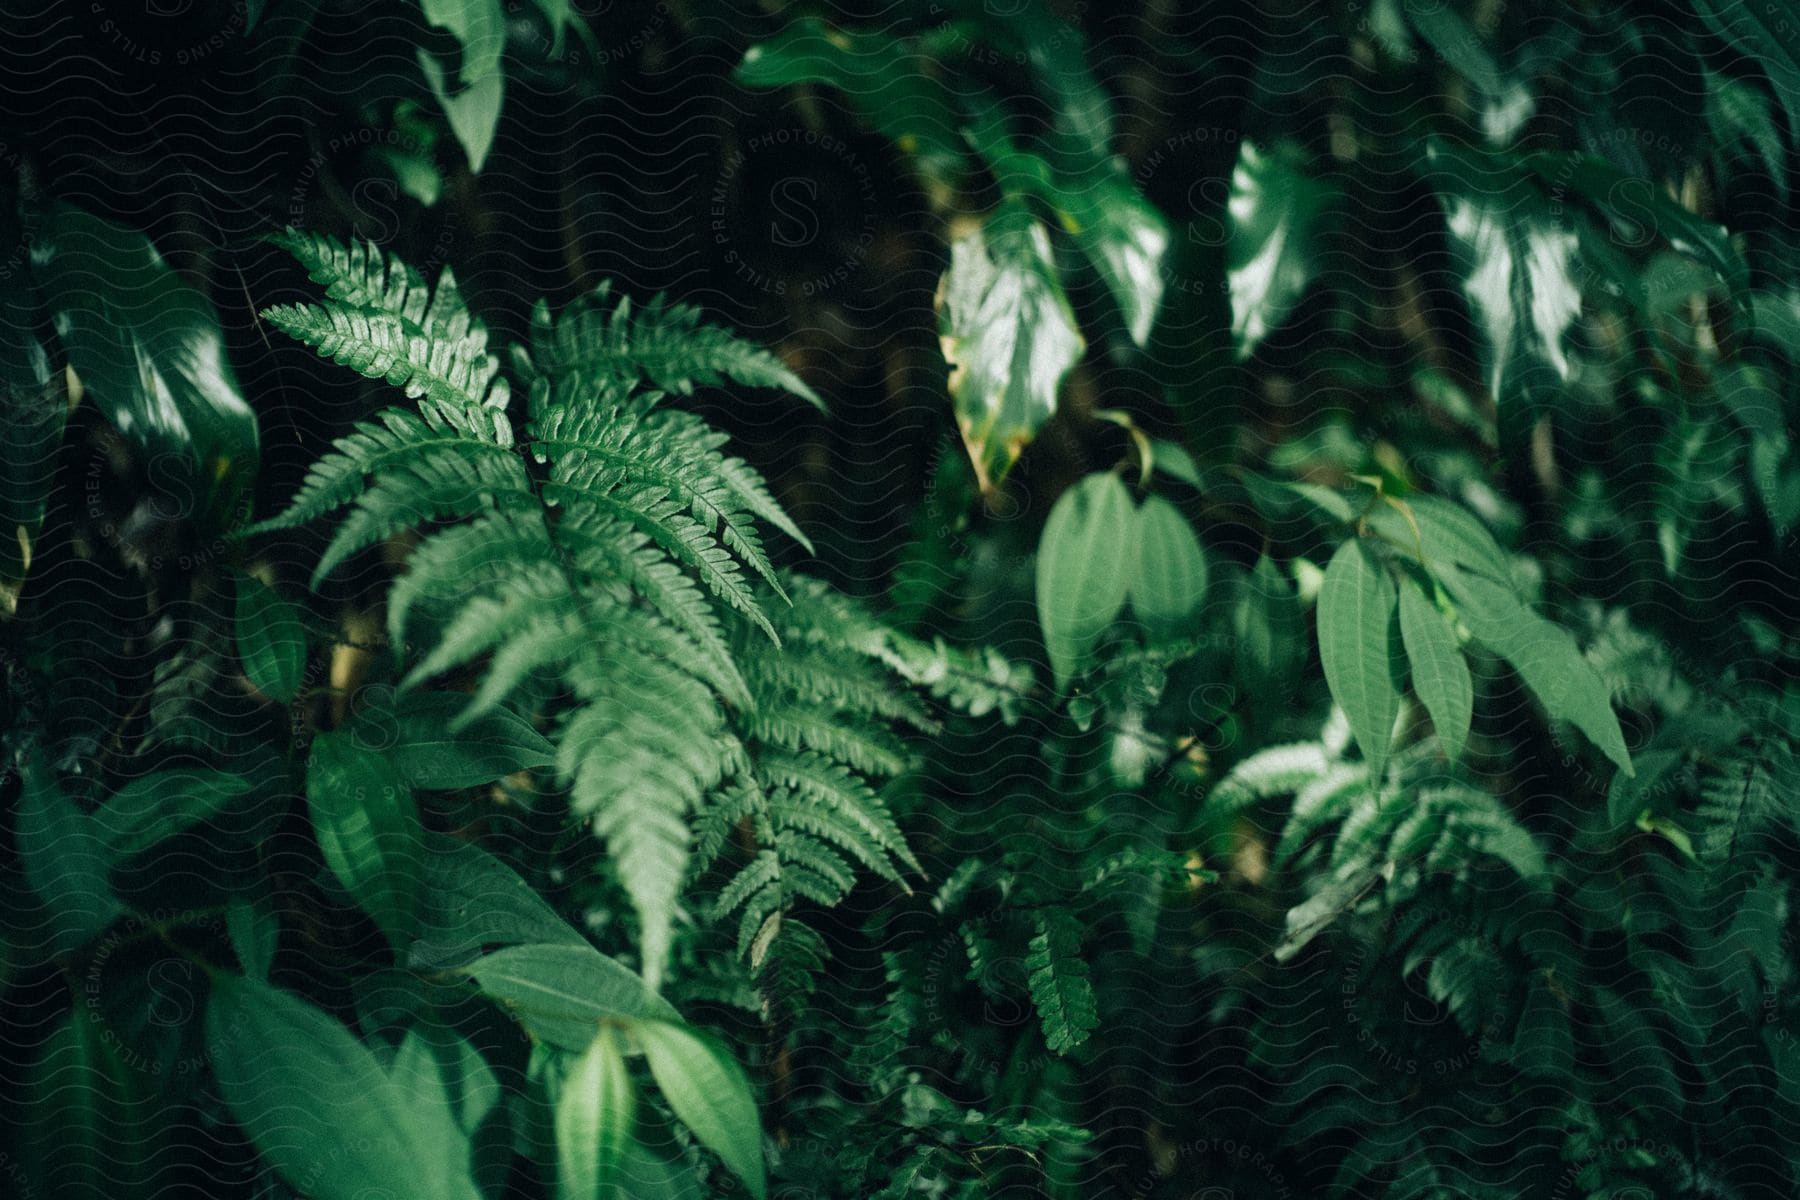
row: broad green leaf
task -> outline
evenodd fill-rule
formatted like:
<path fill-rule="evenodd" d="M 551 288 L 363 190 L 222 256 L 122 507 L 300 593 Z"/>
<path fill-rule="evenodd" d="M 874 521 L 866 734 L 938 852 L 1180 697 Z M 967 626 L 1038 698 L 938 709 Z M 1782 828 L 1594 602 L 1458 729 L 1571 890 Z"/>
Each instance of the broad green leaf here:
<path fill-rule="evenodd" d="M 1379 781 L 1387 758 L 1398 711 L 1399 693 L 1394 683 L 1392 631 L 1396 605 L 1395 587 L 1386 569 L 1357 537 L 1342 544 L 1327 566 L 1318 599 L 1317 624 L 1322 667 L 1332 696 L 1344 711 L 1357 742 L 1369 764 L 1371 782 Z"/>
<path fill-rule="evenodd" d="M 1400 585 L 1398 606 L 1402 638 L 1410 666 L 1413 688 L 1429 713 L 1447 758 L 1453 761 L 1460 757 L 1472 720 L 1473 690 L 1469 670 L 1452 628 L 1418 586 L 1409 580 Z"/>
<path fill-rule="evenodd" d="M 1368 527 L 1396 550 L 1421 562 L 1430 572 L 1448 566 L 1461 566 L 1510 587 L 1511 573 L 1507 557 L 1479 520 L 1459 505 L 1432 496 L 1413 495 L 1400 502 L 1377 504 L 1366 517 Z"/>
<path fill-rule="evenodd" d="M 117 1035 L 101 1025 L 95 1005 L 78 1001 L 49 1034 L 23 1088 L 24 1145 L 32 1187 L 9 1193 L 24 1198 L 40 1195 L 70 1200 L 121 1200 L 128 1197 L 150 1197 L 160 1192 L 157 1170 L 166 1135 L 162 1127 L 174 1114 L 158 1102 L 151 1076 L 138 1064 L 127 1064 L 120 1055 Z"/>
<path fill-rule="evenodd" d="M 1197 488 L 1203 484 L 1200 469 L 1186 449 L 1178 444 L 1160 439 L 1152 440 L 1154 468 L 1174 478 Z"/>
<path fill-rule="evenodd" d="M 1232 175 L 1226 253 L 1233 332 L 1239 358 L 1248 358 L 1265 337 L 1287 317 L 1311 281 L 1315 267 L 1314 232 L 1336 196 L 1332 187 L 1306 174 L 1301 166 L 1307 159 L 1297 148 L 1285 144 L 1267 152 L 1245 139 Z"/>
<path fill-rule="evenodd" d="M 427 833 L 421 845 L 424 852 L 421 886 L 422 900 L 415 940 L 407 949 L 406 962 L 414 968 L 441 968 L 466 964 L 487 946 L 551 943 L 589 949 L 586 939 L 553 910 L 531 886 L 504 863 L 476 845 L 443 834 Z"/>
<path fill-rule="evenodd" d="M 251 900 L 235 900 L 230 903 L 225 914 L 228 935 L 234 952 L 247 977 L 259 981 L 267 981 L 279 937 L 280 930 L 278 915 L 265 895 Z"/>
<path fill-rule="evenodd" d="M 1081 671 L 1098 638 L 1118 616 L 1124 604 L 1134 566 L 1137 518 L 1124 484 L 1112 473 L 1095 473 L 1067 490 L 1051 509 L 1038 550 L 1036 584 L 1039 615 L 1058 693 L 1065 691 L 1071 679 Z"/>
<path fill-rule="evenodd" d="M 125 784 L 93 815 L 95 824 L 113 862 L 120 862 L 146 850 L 158 842 L 214 817 L 251 787 L 249 779 L 225 772 L 195 768 L 177 768 L 148 775 Z"/>
<path fill-rule="evenodd" d="M 307 651 L 305 634 L 299 609 L 256 578 L 246 575 L 239 578 L 236 608 L 236 639 L 239 657 L 248 680 L 260 692 L 283 705 L 291 702 L 297 696 L 306 664 Z"/>
<path fill-rule="evenodd" d="M 454 789 L 482 785 L 521 770 L 554 764 L 556 748 L 524 718 L 505 706 L 494 706 L 452 733 L 453 724 L 469 706 L 469 695 L 458 693 L 408 691 L 396 698 L 393 713 L 396 742 L 387 755 L 409 784 L 421 789 Z"/>
<path fill-rule="evenodd" d="M 1796 39 L 1796 30 L 1800 28 L 1800 8 L 1791 0 L 1695 0 L 1696 10 L 1709 29 L 1732 47 L 1756 59 L 1767 72 L 1777 98 L 1786 110 L 1790 129 L 1800 130 L 1800 43 Z"/>
<path fill-rule="evenodd" d="M 436 1127 L 431 1131 L 438 1143 L 453 1146 L 472 1135 L 494 1110 L 501 1097 L 500 1085 L 492 1069 L 469 1041 L 448 1026 L 422 1022 L 407 1031 L 387 1072 L 390 1078 L 404 1094 L 414 1097 L 416 1114 Z"/>
<path fill-rule="evenodd" d="M 423 850 L 420 821 L 413 795 L 387 758 L 357 745 L 349 733 L 321 733 L 313 742 L 307 770 L 307 793 L 315 834 L 326 862 L 341 883 L 390 938 L 402 943 L 415 927 L 419 905 Z"/>
<path fill-rule="evenodd" d="M 1476 638 L 1511 664 L 1552 717 L 1572 723 L 1629 775 L 1635 773 L 1606 685 L 1587 662 L 1567 631 L 1530 611 L 1510 590 L 1475 574 L 1452 569 L 1438 574 Z"/>
<path fill-rule="evenodd" d="M 423 48 L 417 50 L 417 60 L 428 87 L 443 109 L 451 130 L 464 150 L 472 173 L 479 173 L 492 146 L 498 125 L 504 94 L 504 76 L 497 68 L 452 94 L 443 66 Z"/>
<path fill-rule="evenodd" d="M 1613 830 L 1621 833 L 1630 829 L 1646 809 L 1647 801 L 1658 791 L 1667 791 L 1667 787 L 1659 787 L 1667 777 L 1681 766 L 1686 756 L 1686 751 L 1664 749 L 1641 754 L 1634 760 L 1635 775 L 1621 773 L 1614 778 L 1608 790 L 1608 820 Z"/>
<path fill-rule="evenodd" d="M 787 24 L 776 37 L 750 47 L 733 75 L 737 82 L 748 87 L 779 87 L 802 83 L 821 83 L 842 90 L 868 122 L 916 160 L 927 179 L 944 185 L 960 173 L 966 155 L 952 96 L 915 39 L 898 38 L 885 33 L 863 33 L 834 29 L 815 17 L 803 17 Z"/>
<path fill-rule="evenodd" d="M 458 80 L 465 86 L 477 83 L 500 69 L 505 46 L 507 14 L 501 0 L 421 0 L 421 11 L 432 26 L 448 31 L 460 43 L 462 54 Z"/>
<path fill-rule="evenodd" d="M 940 288 L 940 327 L 944 356 L 953 366 L 949 385 L 961 431 L 984 491 L 998 484 L 1043 423 L 1056 411 L 1061 382 L 1086 348 L 1055 268 L 1047 233 L 1023 208 L 1007 205 L 982 228 L 956 241 L 951 247 L 951 265 Z"/>
<path fill-rule="evenodd" d="M 650 991 L 638 975 L 588 945 L 534 944 L 499 950 L 462 968 L 489 997 L 503 1004 L 535 1037 L 572 1050 L 586 1050 L 592 1043 L 602 1020 L 609 1018 L 635 1018 L 680 1019 L 671 1005 Z"/>
<path fill-rule="evenodd" d="M 1172 503 L 1160 497 L 1150 496 L 1137 511 L 1137 554 L 1128 587 L 1128 597 L 1134 613 L 1155 638 L 1169 638 L 1189 631 L 1188 625 L 1203 603 L 1209 573 L 1204 554 L 1188 520 Z"/>
<path fill-rule="evenodd" d="M 1405 11 L 1410 23 L 1449 66 L 1487 96 L 1498 96 L 1504 89 L 1504 79 L 1499 66 L 1468 22 L 1452 7 L 1441 0 L 1407 0 Z"/>
<path fill-rule="evenodd" d="M 106 882 L 110 862 L 102 832 L 92 818 L 77 809 L 39 754 L 29 753 L 19 768 L 21 784 L 17 810 L 16 843 L 26 882 L 43 903 L 41 911 L 25 914 L 23 925 L 35 935 L 41 935 L 53 953 L 69 953 L 105 929 L 123 911 Z"/>
<path fill-rule="evenodd" d="M 610 1200 L 622 1178 L 624 1165 L 633 1141 L 636 1095 L 616 1030 L 604 1025 L 564 1080 L 556 1102 L 555 1124 L 558 1164 L 559 1200 Z"/>
<path fill-rule="evenodd" d="M 760 1115 L 741 1067 L 727 1051 L 689 1027 L 666 1021 L 646 1020 L 632 1026 L 659 1088 L 678 1118 L 746 1184 L 755 1200 L 765 1200 L 767 1192 L 762 1152 Z"/>
<path fill-rule="evenodd" d="M 163 499 L 187 518 L 207 514 L 221 524 L 232 516 L 241 489 L 254 474 L 259 454 L 257 422 L 234 377 L 213 306 L 178 279 L 146 237 L 65 204 L 49 207 L 31 251 L 32 270 L 57 335 L 84 390 L 125 439 L 154 461 L 188 463 L 189 479 L 151 481 L 172 488 Z"/>
<path fill-rule="evenodd" d="M 260 1154 L 285 1180 L 314 1200 L 358 1200 L 381 1193 L 417 1200 L 481 1200 L 468 1172 L 468 1143 L 439 1118 L 422 1115 L 421 1098 L 395 1084 L 374 1056 L 337 1020 L 293 995 L 241 977 L 215 976 L 207 1020 L 208 1043 L 221 1096 Z"/>

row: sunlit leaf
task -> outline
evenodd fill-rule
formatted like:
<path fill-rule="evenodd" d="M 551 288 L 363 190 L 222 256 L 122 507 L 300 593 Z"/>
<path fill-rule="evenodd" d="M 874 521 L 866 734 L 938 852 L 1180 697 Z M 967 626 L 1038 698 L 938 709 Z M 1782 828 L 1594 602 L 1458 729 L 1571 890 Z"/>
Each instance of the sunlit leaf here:
<path fill-rule="evenodd" d="M 1314 233 L 1334 197 L 1333 188 L 1301 170 L 1306 158 L 1295 148 L 1284 145 L 1265 151 L 1246 138 L 1232 175 L 1228 205 L 1227 276 L 1238 357 L 1247 358 L 1268 334 L 1286 318 L 1311 282 L 1315 266 Z"/>
<path fill-rule="evenodd" d="M 506 1007 L 535 1036 L 574 1051 L 589 1048 L 604 1018 L 679 1019 L 673 1007 L 651 992 L 637 974 L 588 945 L 534 944 L 503 949 L 470 963 L 463 971 L 475 979 L 483 992 Z"/>
<path fill-rule="evenodd" d="M 1203 604 L 1208 578 L 1206 558 L 1188 520 L 1172 503 L 1153 495 L 1138 509 L 1136 534 L 1137 552 L 1127 594 L 1134 613 L 1155 638 L 1166 638 L 1190 631 L 1186 627 Z"/>
<path fill-rule="evenodd" d="M 240 490 L 255 473 L 259 446 L 256 418 L 238 387 L 212 305 L 177 278 L 145 236 L 65 204 L 51 205 L 31 251 L 32 270 L 59 339 L 84 390 L 121 434 L 153 460 L 188 463 L 189 479 L 151 478 L 161 486 L 183 489 L 166 498 L 190 518 L 208 510 L 221 519 L 229 517 Z"/>
<path fill-rule="evenodd" d="M 1065 691 L 1071 679 L 1081 671 L 1097 640 L 1123 609 L 1136 558 L 1137 516 L 1123 483 L 1112 473 L 1097 473 L 1087 477 L 1059 497 L 1046 522 L 1038 551 L 1036 579 L 1039 616 L 1058 692 Z"/>
<path fill-rule="evenodd" d="M 1327 566 L 1318 599 L 1317 626 L 1322 666 L 1331 694 L 1346 714 L 1357 742 L 1369 764 L 1370 778 L 1378 781 L 1387 759 L 1399 706 L 1399 693 L 1394 681 L 1394 621 L 1397 593 L 1388 571 L 1358 537 L 1342 544 Z"/>
<path fill-rule="evenodd" d="M 1020 207 L 1007 205 L 984 226 L 951 245 L 951 265 L 940 288 L 940 325 L 944 356 L 954 367 L 949 381 L 960 427 L 984 490 L 996 485 L 1045 421 L 1056 411 L 1061 382 L 1086 348 L 1057 275 L 1046 231 Z"/>
<path fill-rule="evenodd" d="M 556 1102 L 555 1125 L 560 1200 L 609 1200 L 621 1178 L 632 1139 L 636 1108 L 636 1095 L 616 1030 L 604 1026 L 564 1080 Z"/>
<path fill-rule="evenodd" d="M 650 1020 L 634 1024 L 633 1029 L 660 1090 L 678 1118 L 744 1182 L 755 1200 L 764 1200 L 767 1194 L 762 1151 L 761 1124 L 755 1101 L 741 1067 L 727 1051 L 693 1029 L 673 1022 Z"/>

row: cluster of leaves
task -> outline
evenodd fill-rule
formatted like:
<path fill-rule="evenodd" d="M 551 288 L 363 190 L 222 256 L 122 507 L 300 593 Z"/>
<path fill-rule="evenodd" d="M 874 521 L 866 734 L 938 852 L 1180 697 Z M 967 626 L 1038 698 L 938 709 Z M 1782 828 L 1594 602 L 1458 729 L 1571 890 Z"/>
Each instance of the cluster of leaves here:
<path fill-rule="evenodd" d="M 12 1009 L 0 1173 L 26 1195 L 238 1194 L 263 1197 L 949 1196 L 1752 1197 L 1800 1188 L 1800 1005 L 1794 1001 L 1800 640 L 1794 629 L 1800 259 L 1790 187 L 1800 96 L 1788 5 L 1363 3 L 1141 12 L 1137 56 L 1089 52 L 1114 17 L 1068 5 L 906 2 L 875 16 L 763 12 L 733 74 L 746 99 L 836 114 L 892 153 L 943 235 L 930 267 L 946 386 L 931 396 L 942 452 L 897 554 L 833 562 L 856 518 L 804 513 L 729 444 L 719 392 L 837 401 L 804 367 L 660 296 L 638 304 L 610 284 L 508 322 L 525 336 L 503 347 L 445 269 L 434 282 L 377 246 L 292 230 L 275 238 L 324 292 L 259 317 L 378 392 L 273 517 L 247 522 L 260 442 L 213 311 L 136 232 L 26 192 L 13 213 L 32 249 L 0 326 L 0 502 L 18 537 L 1 548 L 7 828 L 0 984 Z M 490 156 L 522 27 L 591 44 L 594 24 L 571 3 L 423 0 L 416 62 L 472 172 Z M 1191 101 L 1231 121 L 1197 187 L 1144 152 Z M 147 459 L 141 508 L 107 509 L 79 460 L 96 445 Z M 443 181 L 396 150 L 385 165 L 428 207 Z M 852 592 L 795 569 L 803 551 Z"/>

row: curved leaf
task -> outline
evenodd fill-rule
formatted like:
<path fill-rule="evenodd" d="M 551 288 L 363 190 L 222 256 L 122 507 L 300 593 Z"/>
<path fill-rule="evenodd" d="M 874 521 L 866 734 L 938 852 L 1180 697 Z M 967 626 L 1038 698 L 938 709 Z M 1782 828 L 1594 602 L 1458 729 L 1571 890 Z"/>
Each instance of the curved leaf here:
<path fill-rule="evenodd" d="M 661 1021 L 645 1021 L 633 1026 L 655 1080 L 675 1114 L 746 1184 L 755 1200 L 765 1200 L 767 1192 L 762 1152 L 760 1119 L 748 1082 L 736 1061 L 723 1049 L 687 1026 Z"/>
<path fill-rule="evenodd" d="M 316 835 L 325 861 L 346 889 L 386 933 L 397 941 L 411 935 L 419 906 L 422 834 L 417 808 L 409 789 L 386 757 L 358 746 L 348 733 L 327 733 L 315 738 L 307 766 L 307 794 Z"/>
<path fill-rule="evenodd" d="M 290 703 L 298 693 L 306 662 L 306 641 L 299 610 L 258 579 L 246 575 L 238 581 L 236 612 L 236 638 L 239 656 L 248 679 L 259 692 L 280 703 Z"/>
<path fill-rule="evenodd" d="M 632 1142 L 637 1098 L 618 1037 L 612 1028 L 604 1026 L 563 1082 L 557 1100 L 555 1118 L 560 1200 L 608 1200 L 621 1178 Z"/>
<path fill-rule="evenodd" d="M 1096 641 L 1122 610 L 1133 568 L 1136 516 L 1124 484 L 1111 473 L 1094 473 L 1058 498 L 1047 520 L 1038 551 L 1036 585 L 1039 616 L 1059 694 L 1081 670 Z"/>
<path fill-rule="evenodd" d="M 1400 627 L 1415 691 L 1429 713 L 1447 758 L 1453 761 L 1460 757 L 1472 720 L 1473 690 L 1469 669 L 1450 625 L 1415 584 L 1409 581 L 1399 588 Z"/>
<path fill-rule="evenodd" d="M 1400 698 L 1393 679 L 1393 647 L 1391 634 L 1396 604 L 1395 587 L 1385 568 L 1359 539 L 1353 538 L 1340 546 L 1325 571 L 1318 599 L 1317 624 L 1322 665 L 1332 696 L 1343 709 L 1358 744 L 1368 762 L 1371 782 L 1379 781 L 1387 758 Z"/>
<path fill-rule="evenodd" d="M 1166 638 L 1178 634 L 1202 606 L 1209 576 L 1205 556 L 1188 520 L 1172 503 L 1160 497 L 1150 496 L 1137 511 L 1137 554 L 1127 593 L 1133 611 L 1155 637 Z"/>

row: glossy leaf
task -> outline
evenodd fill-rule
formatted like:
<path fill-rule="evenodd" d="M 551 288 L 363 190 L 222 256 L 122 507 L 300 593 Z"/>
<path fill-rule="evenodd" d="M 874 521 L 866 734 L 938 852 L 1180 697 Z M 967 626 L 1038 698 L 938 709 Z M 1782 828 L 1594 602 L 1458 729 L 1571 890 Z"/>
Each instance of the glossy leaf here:
<path fill-rule="evenodd" d="M 1203 604 L 1209 575 L 1205 556 L 1188 520 L 1172 503 L 1151 495 L 1138 510 L 1135 536 L 1137 551 L 1127 595 L 1135 616 L 1143 622 L 1154 638 L 1169 638 L 1184 632 Z"/>
<path fill-rule="evenodd" d="M 153 462 L 164 456 L 192 464 L 192 478 L 168 484 L 185 489 L 165 498 L 190 518 L 205 510 L 222 520 L 230 516 L 240 488 L 254 475 L 259 449 L 256 418 L 237 385 L 213 306 L 177 278 L 145 236 L 65 204 L 51 206 L 31 253 L 32 271 L 71 367 L 108 420 Z"/>
<path fill-rule="evenodd" d="M 221 1096 L 258 1151 L 289 1183 L 317 1200 L 358 1200 L 379 1192 L 425 1200 L 480 1200 L 469 1174 L 467 1143 L 452 1136 L 418 1095 L 395 1084 L 372 1053 L 335 1019 L 291 994 L 240 977 L 216 976 L 207 1018 L 208 1045 Z"/>
<path fill-rule="evenodd" d="M 767 1192 L 763 1160 L 760 1116 L 741 1066 L 725 1050 L 689 1027 L 671 1022 L 651 1020 L 632 1026 L 654 1078 L 675 1115 L 746 1184 L 754 1200 L 765 1200 Z"/>
<path fill-rule="evenodd" d="M 609 1200 L 621 1180 L 633 1140 L 637 1098 L 616 1030 L 604 1025 L 563 1081 L 556 1103 L 555 1122 L 560 1200 Z"/>
<path fill-rule="evenodd" d="M 1374 780 L 1379 780 L 1387 759 L 1399 706 L 1399 693 L 1394 683 L 1392 631 L 1396 605 L 1395 587 L 1387 571 L 1360 539 L 1353 538 L 1341 545 L 1328 564 L 1318 598 L 1317 625 L 1322 666 L 1331 694 L 1345 713 Z"/>
<path fill-rule="evenodd" d="M 384 756 L 358 746 L 348 733 L 326 733 L 314 739 L 307 769 L 307 794 L 316 837 L 327 865 L 358 903 L 392 939 L 405 940 L 414 928 L 419 907 L 422 861 L 422 836 L 416 803 L 402 778 Z"/>
<path fill-rule="evenodd" d="M 585 1050 L 592 1044 L 602 1019 L 633 1018 L 679 1019 L 673 1007 L 650 991 L 638 975 L 588 945 L 534 944 L 502 949 L 462 968 L 488 996 L 504 1005 L 535 1037 L 572 1050 Z"/>
<path fill-rule="evenodd" d="M 422 0 L 422 10 L 429 24 L 447 30 L 461 44 L 460 87 L 451 90 L 444 68 L 425 49 L 418 50 L 418 61 L 430 89 L 443 108 L 452 131 L 463 148 L 473 172 L 479 173 L 491 148 L 500 113 L 503 91 L 502 57 L 506 38 L 506 13 L 499 0 Z"/>
<path fill-rule="evenodd" d="M 239 657 L 248 679 L 257 690 L 279 703 L 290 703 L 298 693 L 306 665 L 307 645 L 299 609 L 257 578 L 245 575 L 238 580 L 236 615 L 236 638 Z"/>
<path fill-rule="evenodd" d="M 951 248 L 951 264 L 940 289 L 940 332 L 945 357 L 953 366 L 949 385 L 961 431 L 984 491 L 998 484 L 1039 429 L 1056 411 L 1062 381 L 1086 348 L 1061 285 L 1044 228 L 1018 207 L 1005 207 L 986 226 L 956 241 Z"/>
<path fill-rule="evenodd" d="M 1587 662 L 1567 631 L 1530 611 L 1508 588 L 1467 572 L 1453 569 L 1439 574 L 1475 637 L 1510 663 L 1552 717 L 1575 725 L 1628 775 L 1635 773 L 1606 685 Z"/>
<path fill-rule="evenodd" d="M 479 173 L 491 148 L 497 131 L 504 93 L 504 76 L 496 70 L 455 91 L 450 88 L 445 69 L 429 53 L 421 48 L 416 57 L 429 89 L 442 107 L 451 130 L 464 151 L 472 172 Z"/>
<path fill-rule="evenodd" d="M 249 790 L 250 780 L 226 772 L 192 768 L 178 768 L 150 774 L 125 784 L 94 814 L 94 822 L 111 858 L 117 863 L 140 853 L 162 840 L 215 817 L 235 799 Z"/>
<path fill-rule="evenodd" d="M 1408 581 L 1400 585 L 1398 608 L 1401 633 L 1410 667 L 1413 688 L 1429 714 L 1447 758 L 1453 761 L 1460 757 L 1472 722 L 1473 688 L 1468 667 L 1451 626 L 1415 583 Z"/>
<path fill-rule="evenodd" d="M 1060 496 L 1047 519 L 1038 551 L 1036 579 L 1039 617 L 1058 693 L 1065 691 L 1072 678 L 1081 672 L 1098 639 L 1122 611 L 1136 562 L 1137 515 L 1123 483 L 1112 473 L 1094 473 Z"/>
<path fill-rule="evenodd" d="M 1315 232 L 1333 200 L 1333 189 L 1301 170 L 1302 156 L 1292 147 L 1280 146 L 1268 151 L 1245 139 L 1231 179 L 1226 257 L 1233 330 L 1239 358 L 1248 358 L 1266 336 L 1286 318 L 1311 282 L 1315 268 Z"/>
<path fill-rule="evenodd" d="M 491 708 L 453 732 L 454 723 L 469 706 L 469 696 L 461 693 L 408 691 L 396 698 L 393 715 L 396 740 L 388 757 L 410 785 L 425 789 L 456 789 L 489 783 L 516 772 L 555 763 L 555 747 L 525 719 L 504 705 Z"/>
<path fill-rule="evenodd" d="M 1577 255 L 1579 236 L 1564 225 L 1530 175 L 1513 161 L 1434 141 L 1427 147 L 1431 178 L 1445 209 L 1455 265 L 1483 340 L 1482 366 L 1489 391 L 1501 409 L 1503 424 L 1515 429 L 1571 375 L 1566 338 L 1582 306 L 1581 273 Z"/>

